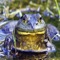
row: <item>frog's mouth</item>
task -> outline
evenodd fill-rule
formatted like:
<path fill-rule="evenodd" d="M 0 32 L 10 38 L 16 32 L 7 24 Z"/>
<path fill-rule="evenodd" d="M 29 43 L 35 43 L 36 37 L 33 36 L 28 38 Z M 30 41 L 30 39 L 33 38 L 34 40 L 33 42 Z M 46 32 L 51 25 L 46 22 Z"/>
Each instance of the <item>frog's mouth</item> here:
<path fill-rule="evenodd" d="M 28 32 L 24 32 L 18 31 L 16 32 L 20 35 L 33 35 L 40 34 L 44 34 L 45 32 L 46 31 L 36 32 L 32 32 L 34 33 Z"/>

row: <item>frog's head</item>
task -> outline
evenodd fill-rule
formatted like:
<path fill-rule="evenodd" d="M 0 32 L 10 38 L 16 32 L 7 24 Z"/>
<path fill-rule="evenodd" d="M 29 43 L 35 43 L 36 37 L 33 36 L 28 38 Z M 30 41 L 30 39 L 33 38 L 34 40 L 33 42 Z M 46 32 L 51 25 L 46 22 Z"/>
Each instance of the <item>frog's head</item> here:
<path fill-rule="evenodd" d="M 18 29 L 19 30 L 24 31 L 27 32 L 25 31 L 30 32 L 34 32 L 42 30 L 45 26 L 45 23 L 40 14 L 25 14 L 20 20 L 17 25 Z"/>

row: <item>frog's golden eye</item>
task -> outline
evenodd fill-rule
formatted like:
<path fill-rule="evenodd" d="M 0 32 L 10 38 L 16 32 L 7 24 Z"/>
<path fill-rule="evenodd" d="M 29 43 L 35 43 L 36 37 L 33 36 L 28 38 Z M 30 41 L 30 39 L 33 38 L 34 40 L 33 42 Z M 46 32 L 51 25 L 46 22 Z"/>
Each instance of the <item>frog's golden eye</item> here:
<path fill-rule="evenodd" d="M 38 20 L 39 23 L 41 23 L 42 18 L 41 16 Z"/>
<path fill-rule="evenodd" d="M 27 20 L 23 20 L 23 23 L 27 23 Z"/>
<path fill-rule="evenodd" d="M 25 14 L 22 19 L 23 24 L 24 23 L 27 23 L 27 19 Z"/>
<path fill-rule="evenodd" d="M 23 23 L 26 23 L 27 21 L 28 20 L 23 20 Z"/>

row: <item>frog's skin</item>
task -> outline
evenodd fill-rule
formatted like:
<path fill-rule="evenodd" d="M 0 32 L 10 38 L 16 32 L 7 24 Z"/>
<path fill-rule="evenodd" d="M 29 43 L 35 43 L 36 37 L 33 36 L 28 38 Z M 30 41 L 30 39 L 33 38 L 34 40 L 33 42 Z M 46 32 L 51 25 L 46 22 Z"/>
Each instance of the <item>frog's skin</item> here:
<path fill-rule="evenodd" d="M 12 34 L 15 30 L 15 33 L 17 36 L 16 32 L 20 33 L 18 34 L 28 35 L 26 34 L 31 34 L 31 32 L 33 36 L 34 35 L 38 33 L 39 34 L 41 34 L 37 32 L 40 32 L 45 33 L 46 31 L 47 37 L 48 35 L 47 39 L 44 39 L 46 43 L 47 42 L 46 46 L 47 45 L 47 47 L 46 47 L 48 52 L 55 51 L 55 48 L 53 44 L 48 41 L 48 38 L 52 39 L 54 36 L 58 38 L 60 38 L 54 35 L 59 34 L 59 31 L 55 28 L 54 27 L 54 25 L 52 29 L 51 27 L 53 26 L 51 25 L 49 25 L 45 24 L 45 23 L 40 14 L 39 13 L 35 14 L 26 14 L 21 17 L 19 21 L 13 21 L 15 22 L 10 21 L 9 23 L 4 25 L 4 27 L 2 27 L 1 31 L 3 34 L 3 35 L 7 36 L 7 35 L 11 36 L 8 34 L 10 34 L 14 35 Z M 9 37 L 7 37 L 8 39 L 8 41 L 10 41 Z M 54 32 L 51 33 L 51 29 L 52 31 Z M 52 38 L 51 35 L 51 34 L 52 34 Z M 8 33 L 7 31 L 8 29 Z M 54 31 L 52 30 L 56 30 Z M 3 21 L 3 23 L 4 23 L 4 22 Z M 8 27 L 8 28 L 7 29 L 7 27 Z M 45 29 L 45 27 L 46 27 L 46 28 Z M 57 31 L 58 31 L 58 32 L 57 33 Z M 21 34 L 21 32 L 22 32 L 22 33 Z M 54 34 L 55 33 L 57 34 Z M 56 38 L 56 40 L 57 40 L 57 39 Z M 6 41 L 6 40 L 5 39 L 5 41 Z M 9 46 L 9 45 L 8 44 L 8 46 Z M 51 48 L 50 49 L 50 47 L 51 47 Z M 4 49 L 4 51 L 5 51 L 5 50 Z M 28 49 L 28 51 L 29 51 L 29 50 Z"/>

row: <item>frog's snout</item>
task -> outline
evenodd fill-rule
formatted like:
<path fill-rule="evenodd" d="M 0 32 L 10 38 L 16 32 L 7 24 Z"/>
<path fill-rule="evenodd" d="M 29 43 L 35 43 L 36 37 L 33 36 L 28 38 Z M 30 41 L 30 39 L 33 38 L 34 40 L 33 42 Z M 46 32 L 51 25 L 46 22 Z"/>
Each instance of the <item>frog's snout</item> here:
<path fill-rule="evenodd" d="M 32 22 L 30 23 L 33 30 L 37 28 L 35 27 L 39 27 L 39 23 L 37 22 L 34 23 Z"/>

